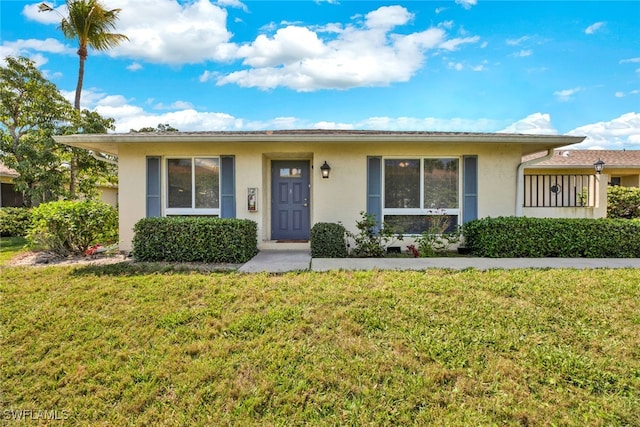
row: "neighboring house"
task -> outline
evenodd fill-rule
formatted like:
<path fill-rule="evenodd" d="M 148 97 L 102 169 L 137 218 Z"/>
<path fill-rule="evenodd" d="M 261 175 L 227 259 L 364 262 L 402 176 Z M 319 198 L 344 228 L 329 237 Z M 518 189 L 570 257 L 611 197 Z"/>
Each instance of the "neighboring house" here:
<path fill-rule="evenodd" d="M 594 218 L 606 216 L 607 185 L 617 185 L 633 187 L 640 187 L 640 151 L 606 150 L 582 150 L 560 149 L 542 159 L 532 160 L 533 156 L 525 156 L 525 196 L 524 215 L 532 216 L 564 217 L 569 216 Z M 597 175 L 594 167 L 597 162 L 604 162 L 602 173 Z"/>
<path fill-rule="evenodd" d="M 583 137 L 539 135 L 421 132 L 314 130 L 293 131 L 96 134 L 87 134 L 55 137 L 57 142 L 118 156 L 119 167 L 120 249 L 131 250 L 134 224 L 145 216 L 202 215 L 251 219 L 257 223 L 259 248 L 290 248 L 285 243 L 307 241 L 313 224 L 321 222 L 340 222 L 353 231 L 364 210 L 410 234 L 424 231 L 429 215 L 447 215 L 454 223 L 461 224 L 479 217 L 522 215 L 523 171 L 522 157 L 581 142 Z"/>
<path fill-rule="evenodd" d="M 630 187 L 640 187 L 640 150 L 576 150 L 566 149 L 564 150 L 556 150 L 551 158 L 536 164 L 525 170 L 525 174 L 592 174 L 594 170 L 594 164 L 600 160 L 604 162 L 603 174 L 608 175 L 609 185 L 616 185 Z"/>
<path fill-rule="evenodd" d="M 20 176 L 18 172 L 0 163 L 0 207 L 20 207 L 24 206 L 24 198 L 22 193 L 15 190 L 14 179 Z M 100 200 L 113 206 L 117 206 L 118 192 L 118 185 L 108 183 L 104 184 L 98 185 L 98 192 L 100 196 Z"/>
<path fill-rule="evenodd" d="M 14 179 L 20 175 L 14 170 L 6 166 L 2 163 L 0 163 L 0 207 L 20 207 L 24 206 L 24 199 L 22 193 L 16 191 L 15 188 Z"/>

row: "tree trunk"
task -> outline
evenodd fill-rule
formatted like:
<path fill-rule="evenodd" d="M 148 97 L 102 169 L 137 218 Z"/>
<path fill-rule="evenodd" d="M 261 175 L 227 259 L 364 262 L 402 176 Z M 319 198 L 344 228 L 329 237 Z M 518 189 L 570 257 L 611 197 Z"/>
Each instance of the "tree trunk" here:
<path fill-rule="evenodd" d="M 79 61 L 79 70 L 75 96 L 74 107 L 79 113 L 81 110 L 80 103 L 83 83 L 85 63 L 87 56 L 87 48 L 82 46 L 78 49 Z M 70 163 L 70 175 L 69 194 L 72 199 L 76 197 L 76 187 L 78 162 L 75 154 L 72 150 L 72 155 Z"/>
<path fill-rule="evenodd" d="M 79 70 L 77 84 L 75 94 L 74 108 L 79 112 L 81 109 L 80 102 L 83 85 L 84 74 L 85 62 L 87 58 L 87 51 L 86 47 L 81 46 L 78 50 L 79 60 Z"/>

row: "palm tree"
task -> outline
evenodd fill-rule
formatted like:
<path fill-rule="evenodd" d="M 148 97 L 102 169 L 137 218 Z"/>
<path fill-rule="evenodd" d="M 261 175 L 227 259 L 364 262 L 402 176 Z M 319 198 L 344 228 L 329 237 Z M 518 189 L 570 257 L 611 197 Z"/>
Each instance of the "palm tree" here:
<path fill-rule="evenodd" d="M 129 38 L 125 35 L 111 32 L 115 27 L 121 9 L 107 9 L 97 0 L 66 0 L 68 11 L 68 17 L 60 15 L 62 19 L 59 27 L 66 38 L 78 41 L 79 70 L 75 96 L 74 106 L 77 111 L 81 110 L 80 104 L 85 68 L 85 62 L 88 56 L 88 46 L 98 51 L 106 51 Z M 69 191 L 75 197 L 76 163 L 74 155 L 70 167 L 71 179 Z M 39 12 L 58 12 L 46 3 L 39 4 Z"/>
<path fill-rule="evenodd" d="M 67 39 L 77 39 L 79 46 L 77 52 L 79 56 L 79 69 L 74 106 L 76 110 L 80 111 L 80 101 L 83 83 L 85 62 L 88 56 L 88 47 L 101 51 L 106 51 L 129 39 L 126 35 L 109 32 L 114 29 L 121 9 L 107 9 L 97 0 L 67 0 L 68 16 L 63 17 L 59 27 Z M 39 11 L 55 11 L 52 7 L 42 2 L 39 6 Z"/>

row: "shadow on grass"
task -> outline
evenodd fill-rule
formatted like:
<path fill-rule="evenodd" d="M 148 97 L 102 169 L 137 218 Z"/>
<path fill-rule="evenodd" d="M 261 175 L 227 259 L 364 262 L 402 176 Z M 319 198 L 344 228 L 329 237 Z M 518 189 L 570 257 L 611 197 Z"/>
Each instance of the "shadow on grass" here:
<path fill-rule="evenodd" d="M 194 263 L 158 263 L 136 262 L 125 261 L 117 263 L 101 265 L 89 265 L 75 268 L 70 275 L 77 276 L 132 276 L 154 274 L 180 274 L 209 273 L 229 273 L 234 272 L 238 269 L 240 265 L 234 264 L 216 264 Z"/>

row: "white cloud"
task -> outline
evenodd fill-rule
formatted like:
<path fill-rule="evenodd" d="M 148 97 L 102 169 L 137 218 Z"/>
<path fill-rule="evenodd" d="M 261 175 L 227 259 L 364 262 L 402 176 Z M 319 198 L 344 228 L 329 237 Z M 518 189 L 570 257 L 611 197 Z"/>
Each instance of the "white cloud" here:
<path fill-rule="evenodd" d="M 130 71 L 138 71 L 142 69 L 143 69 L 143 67 L 140 63 L 136 62 L 134 62 L 125 68 Z"/>
<path fill-rule="evenodd" d="M 572 130 L 567 133 L 568 135 L 585 136 L 587 137 L 583 143 L 571 147 L 573 148 L 586 149 L 640 149 L 640 113 L 631 112 L 622 115 L 609 121 L 605 121 L 584 125 Z"/>
<path fill-rule="evenodd" d="M 619 62 L 620 64 L 629 63 L 640 63 L 640 57 L 633 57 L 635 58 L 631 58 L 620 60 Z"/>
<path fill-rule="evenodd" d="M 590 35 L 595 33 L 601 29 L 606 25 L 606 22 L 599 21 L 589 26 L 585 29 L 585 34 L 586 34 Z"/>
<path fill-rule="evenodd" d="M 447 10 L 449 8 L 445 7 L 439 7 L 435 9 L 435 13 L 438 14 L 439 14 Z"/>
<path fill-rule="evenodd" d="M 464 44 L 471 43 L 475 43 L 479 41 L 479 36 L 475 36 L 471 37 L 461 38 L 456 38 L 445 41 L 437 47 L 447 50 L 452 51 L 457 49 L 459 45 Z"/>
<path fill-rule="evenodd" d="M 559 102 L 566 102 L 570 100 L 571 100 L 572 96 L 581 91 L 582 91 L 582 88 L 578 87 L 574 88 L 561 90 L 559 91 L 555 91 L 554 94 Z"/>
<path fill-rule="evenodd" d="M 238 8 L 244 10 L 245 12 L 249 10 L 248 9 L 246 5 L 240 1 L 238 0 L 217 0 L 217 4 L 221 6 L 226 7 Z"/>
<path fill-rule="evenodd" d="M 0 46 L 0 61 L 4 64 L 4 58 L 8 56 L 18 57 L 19 56 L 24 56 L 34 61 L 38 67 L 42 66 L 48 62 L 48 58 L 44 54 L 49 53 L 71 55 L 76 55 L 76 49 L 68 46 L 55 39 L 49 38 L 43 40 L 35 39 L 21 39 L 14 41 L 9 41 L 3 42 Z"/>
<path fill-rule="evenodd" d="M 515 39 L 508 39 L 506 40 L 506 44 L 512 46 L 516 46 L 521 44 L 526 41 L 530 40 L 532 38 L 529 36 L 522 36 L 522 37 Z"/>
<path fill-rule="evenodd" d="M 615 97 L 616 97 L 620 98 L 625 97 L 625 93 L 620 91 L 619 91 L 615 93 Z"/>
<path fill-rule="evenodd" d="M 555 135 L 559 133 L 551 123 L 550 115 L 546 113 L 534 113 L 518 121 L 497 132 L 501 133 L 532 134 Z"/>
<path fill-rule="evenodd" d="M 477 4 L 477 0 L 455 0 L 455 3 L 458 4 L 462 5 L 465 9 L 469 9 Z"/>
<path fill-rule="evenodd" d="M 244 7 L 243 3 L 233 0 L 219 1 L 220 7 L 208 0 L 196 0 L 181 4 L 172 0 L 110 0 L 108 8 L 120 8 L 119 19 L 115 31 L 126 35 L 130 39 L 108 51 L 109 55 L 116 57 L 125 57 L 157 63 L 173 64 L 198 63 L 208 60 L 226 60 L 233 57 L 236 47 L 229 42 L 232 35 L 226 28 L 227 11 L 221 6 Z M 59 13 L 37 11 L 37 4 L 25 6 L 23 13 L 28 19 L 47 24 L 59 24 L 61 17 L 66 15 L 66 10 L 62 6 L 55 9 Z"/>
<path fill-rule="evenodd" d="M 224 75 L 216 76 L 214 72 L 206 71 L 200 77 L 201 82 L 215 78 L 218 85 L 235 84 L 244 87 L 256 87 L 264 90 L 282 86 L 303 92 L 329 88 L 340 89 L 363 86 L 384 86 L 394 82 L 408 81 L 415 72 L 424 65 L 426 52 L 433 49 L 455 50 L 462 44 L 478 42 L 479 37 L 458 38 L 447 40 L 445 30 L 438 27 L 407 34 L 394 33 L 393 28 L 409 23 L 414 17 L 402 6 L 390 6 L 377 9 L 363 16 L 360 23 L 342 26 L 334 25 L 313 29 L 291 24 L 279 29 L 271 36 L 262 33 L 252 42 L 238 47 L 236 53 L 249 68 Z"/>
<path fill-rule="evenodd" d="M 448 65 L 447 63 L 448 68 L 453 69 L 457 71 L 462 71 L 464 67 L 463 67 L 462 63 L 449 62 Z"/>
<path fill-rule="evenodd" d="M 161 103 L 154 104 L 153 108 L 159 110 L 178 110 L 193 109 L 194 107 L 192 103 L 187 101 L 176 101 L 168 105 L 165 105 Z"/>
<path fill-rule="evenodd" d="M 233 84 L 243 87 L 256 87 L 264 90 L 282 86 L 298 91 L 312 91 L 322 89 L 345 89 L 354 87 L 385 86 L 395 82 L 407 82 L 424 64 L 429 51 L 438 49 L 452 51 L 459 49 L 464 45 L 479 42 L 479 36 L 448 38 L 446 28 L 453 24 L 448 22 L 418 32 L 394 31 L 397 27 L 409 25 L 415 17 L 403 6 L 382 6 L 346 24 L 332 24 L 310 27 L 299 24 L 281 24 L 259 35 L 251 42 L 239 44 L 231 41 L 232 35 L 227 28 L 227 7 L 245 8 L 244 3 L 237 0 L 196 0 L 180 3 L 173 0 L 110 0 L 109 7 L 121 9 L 116 31 L 128 36 L 129 40 L 109 50 L 107 55 L 134 59 L 128 69 L 135 72 L 145 61 L 173 65 L 240 60 L 246 68 L 222 75 L 219 71 L 203 71 L 199 78 L 202 83 L 213 79 L 218 85 Z M 23 13 L 31 19 L 53 24 L 60 21 L 50 19 L 56 13 L 37 13 L 37 4 L 24 7 Z M 58 49 L 73 55 L 76 50 L 58 43 Z M 32 51 L 44 48 L 25 45 L 25 49 Z M 467 5 L 476 4 L 474 0 L 462 2 Z"/>
<path fill-rule="evenodd" d="M 527 57 L 532 55 L 533 53 L 533 51 L 529 49 L 523 49 L 513 55 L 513 56 L 518 57 Z"/>

